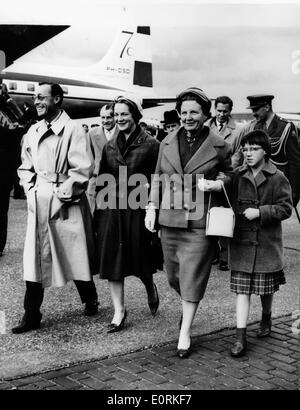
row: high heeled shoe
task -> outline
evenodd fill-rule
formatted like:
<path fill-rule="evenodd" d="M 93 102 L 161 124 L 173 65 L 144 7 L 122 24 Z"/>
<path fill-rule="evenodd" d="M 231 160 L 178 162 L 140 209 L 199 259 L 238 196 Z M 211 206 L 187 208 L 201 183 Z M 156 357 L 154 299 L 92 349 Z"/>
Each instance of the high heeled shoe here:
<path fill-rule="evenodd" d="M 156 301 L 154 302 L 149 302 L 149 298 L 148 301 L 148 305 L 152 315 L 154 316 L 156 313 L 158 309 L 159 305 L 159 297 L 156 285 L 154 284 L 153 283 L 154 287 L 156 296 Z"/>
<path fill-rule="evenodd" d="M 107 333 L 113 333 L 118 332 L 124 329 L 125 321 L 127 317 L 127 310 L 125 309 L 124 315 L 122 320 L 121 321 L 119 325 L 112 323 L 108 325 Z"/>
<path fill-rule="evenodd" d="M 180 319 L 178 325 L 180 331 L 181 328 L 183 319 L 183 315 L 181 313 Z"/>
<path fill-rule="evenodd" d="M 177 353 L 176 353 L 178 357 L 182 359 L 187 358 L 190 356 L 191 352 L 191 343 L 190 341 L 190 346 L 186 349 L 177 349 Z"/>

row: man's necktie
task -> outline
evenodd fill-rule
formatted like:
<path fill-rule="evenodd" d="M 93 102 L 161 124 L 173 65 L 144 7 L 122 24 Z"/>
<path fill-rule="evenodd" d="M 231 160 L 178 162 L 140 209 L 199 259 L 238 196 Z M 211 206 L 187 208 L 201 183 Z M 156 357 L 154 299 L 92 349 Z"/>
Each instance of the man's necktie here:
<path fill-rule="evenodd" d="M 219 131 L 220 133 L 223 128 L 224 124 L 222 123 L 220 123 L 219 126 Z"/>

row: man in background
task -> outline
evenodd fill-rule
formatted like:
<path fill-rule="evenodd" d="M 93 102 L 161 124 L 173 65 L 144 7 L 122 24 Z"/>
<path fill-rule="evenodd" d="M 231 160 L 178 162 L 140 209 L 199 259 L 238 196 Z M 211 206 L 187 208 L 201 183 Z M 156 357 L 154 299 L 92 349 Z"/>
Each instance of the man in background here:
<path fill-rule="evenodd" d="M 271 146 L 271 155 L 270 159 L 285 175 L 288 179 L 292 188 L 293 202 L 294 207 L 298 205 L 300 194 L 300 148 L 298 140 L 298 135 L 296 126 L 292 123 L 276 115 L 273 111 L 272 105 L 273 95 L 261 94 L 248 96 L 249 104 L 248 108 L 252 110 L 254 119 L 245 125 L 242 131 L 242 136 L 255 129 L 260 129 L 266 132 L 270 138 Z"/>
<path fill-rule="evenodd" d="M 232 151 L 232 164 L 233 168 L 239 165 L 240 155 L 239 150 L 242 127 L 236 124 L 236 123 L 231 116 L 233 105 L 232 99 L 227 96 L 218 96 L 215 101 L 215 115 L 206 122 L 206 125 L 215 133 L 224 139 L 228 143 L 231 145 Z M 228 261 L 229 257 L 228 252 L 228 239 L 226 238 L 220 237 L 218 242 L 219 248 L 218 254 L 214 262 L 219 264 L 219 269 L 224 271 L 229 270 Z"/>
<path fill-rule="evenodd" d="M 105 104 L 100 110 L 100 116 L 101 126 L 93 127 L 89 133 L 89 137 L 91 142 L 91 145 L 94 156 L 95 164 L 94 172 L 89 182 L 87 193 L 88 194 L 88 198 L 92 213 L 94 212 L 95 207 L 95 203 L 97 179 L 99 171 L 103 148 L 106 143 L 117 135 L 118 129 L 115 123 L 114 115 L 114 111 L 113 104 Z"/>
<path fill-rule="evenodd" d="M 239 151 L 241 135 L 242 131 L 242 126 L 238 125 L 233 119 L 231 115 L 233 104 L 232 99 L 227 96 L 218 96 L 215 101 L 215 115 L 206 122 L 207 126 L 218 135 L 222 137 L 225 141 L 231 145 L 232 151 L 232 164 L 234 169 L 238 165 L 240 157 Z"/>

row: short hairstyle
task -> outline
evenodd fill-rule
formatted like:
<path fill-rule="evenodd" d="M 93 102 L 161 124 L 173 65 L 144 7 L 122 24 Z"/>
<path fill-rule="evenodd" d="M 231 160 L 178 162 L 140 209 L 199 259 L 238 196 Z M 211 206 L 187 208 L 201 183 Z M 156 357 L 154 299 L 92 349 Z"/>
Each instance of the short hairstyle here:
<path fill-rule="evenodd" d="M 271 155 L 271 145 L 269 137 L 264 131 L 260 130 L 255 130 L 251 132 L 250 132 L 242 137 L 241 144 L 242 148 L 243 147 L 247 144 L 252 145 L 258 145 L 260 146 L 265 150 L 266 154 L 265 158 L 266 158 L 267 162 Z"/>
<path fill-rule="evenodd" d="M 216 108 L 218 103 L 227 104 L 229 105 L 230 112 L 232 110 L 233 106 L 233 101 L 227 96 L 220 96 L 215 99 L 215 108 Z"/>
<path fill-rule="evenodd" d="M 100 108 L 99 112 L 100 114 L 102 109 L 107 110 L 112 110 L 110 111 L 114 112 L 114 105 L 113 103 L 109 103 L 104 105 Z"/>
<path fill-rule="evenodd" d="M 126 98 L 119 98 L 116 102 L 115 100 L 114 106 L 119 103 L 127 105 L 129 109 L 129 111 L 132 115 L 133 119 L 137 125 L 142 117 L 142 115 L 140 111 L 139 111 L 135 103 L 130 101 Z"/>
<path fill-rule="evenodd" d="M 49 85 L 51 88 L 51 94 L 53 97 L 58 96 L 61 98 L 57 104 L 59 106 L 61 106 L 63 101 L 64 93 L 63 95 L 63 90 L 59 84 L 48 82 L 40 82 L 39 85 Z"/>

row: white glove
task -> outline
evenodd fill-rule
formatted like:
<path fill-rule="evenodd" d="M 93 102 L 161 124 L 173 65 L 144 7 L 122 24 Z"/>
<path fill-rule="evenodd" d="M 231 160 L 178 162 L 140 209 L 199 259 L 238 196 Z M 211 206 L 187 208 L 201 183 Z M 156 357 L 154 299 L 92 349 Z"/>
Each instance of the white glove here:
<path fill-rule="evenodd" d="M 209 192 L 216 191 L 218 192 L 222 190 L 223 182 L 220 180 L 215 181 L 213 180 L 207 180 L 203 178 L 202 178 L 198 180 L 198 186 L 199 190 Z"/>
<path fill-rule="evenodd" d="M 146 211 L 145 222 L 145 227 L 151 232 L 156 232 L 156 230 L 154 230 L 155 223 L 156 219 L 156 213 L 155 209 L 149 209 Z"/>

